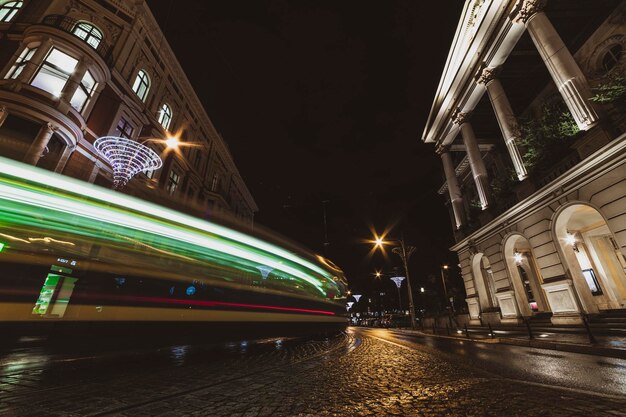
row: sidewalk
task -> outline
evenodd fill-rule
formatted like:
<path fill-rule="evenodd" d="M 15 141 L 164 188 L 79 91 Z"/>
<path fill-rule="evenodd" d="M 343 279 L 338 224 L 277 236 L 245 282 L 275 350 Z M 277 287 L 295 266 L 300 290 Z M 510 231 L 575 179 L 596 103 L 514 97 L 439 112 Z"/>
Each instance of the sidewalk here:
<path fill-rule="evenodd" d="M 575 327 L 542 327 L 532 328 L 533 339 L 531 339 L 526 327 L 493 327 L 493 335 L 488 327 L 478 327 L 473 326 L 467 328 L 467 334 L 464 328 L 437 328 L 435 333 L 430 329 L 419 330 L 397 329 L 402 331 L 419 334 L 425 336 L 470 341 L 481 343 L 495 343 L 520 346 L 525 346 L 617 358 L 626 359 L 626 334 L 608 334 L 600 332 L 594 332 L 595 343 L 591 343 L 587 333 L 583 328 Z"/>

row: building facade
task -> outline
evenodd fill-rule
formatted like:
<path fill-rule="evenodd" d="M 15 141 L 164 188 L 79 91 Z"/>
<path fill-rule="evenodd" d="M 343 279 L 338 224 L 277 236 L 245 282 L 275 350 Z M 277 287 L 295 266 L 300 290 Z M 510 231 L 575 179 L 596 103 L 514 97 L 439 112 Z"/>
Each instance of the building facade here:
<path fill-rule="evenodd" d="M 621 0 L 467 0 L 448 56 L 422 140 L 433 145 L 442 160 L 445 182 L 438 192 L 446 198 L 456 243 L 451 249 L 458 254 L 465 285 L 469 315 L 472 322 L 514 323 L 528 317 L 550 316 L 553 323 L 579 323 L 582 316 L 626 308 L 626 75 L 626 2 Z"/>
<path fill-rule="evenodd" d="M 163 167 L 155 172 L 140 173 L 124 188 L 124 192 L 208 218 L 226 213 L 251 226 L 257 206 L 239 173 L 227 146 L 211 122 L 144 0 L 0 0 L 0 155 L 11 158 L 106 187 L 113 184 L 113 169 L 95 151 L 93 144 L 98 137 L 111 136 L 130 138 L 154 149 L 163 159 Z M 167 153 L 162 140 L 175 133 L 180 136 L 180 151 Z"/>

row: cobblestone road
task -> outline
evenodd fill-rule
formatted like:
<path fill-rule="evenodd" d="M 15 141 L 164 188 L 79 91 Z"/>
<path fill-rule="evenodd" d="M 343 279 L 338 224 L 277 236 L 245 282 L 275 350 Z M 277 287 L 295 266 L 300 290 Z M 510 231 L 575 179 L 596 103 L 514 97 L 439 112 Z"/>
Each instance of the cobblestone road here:
<path fill-rule="evenodd" d="M 29 367 L 10 362 L 0 372 L 0 414 L 10 416 L 176 416 L 453 416 L 626 416 L 626 399 L 594 395 L 506 379 L 464 366 L 432 351 L 395 344 L 361 331 L 350 331 L 347 335 L 324 341 L 233 346 L 227 353 L 216 354 L 183 346 L 170 349 L 166 354 L 152 358 L 142 354 L 128 357 L 122 362 L 119 357 L 77 360 L 60 359 L 56 362 Z"/>

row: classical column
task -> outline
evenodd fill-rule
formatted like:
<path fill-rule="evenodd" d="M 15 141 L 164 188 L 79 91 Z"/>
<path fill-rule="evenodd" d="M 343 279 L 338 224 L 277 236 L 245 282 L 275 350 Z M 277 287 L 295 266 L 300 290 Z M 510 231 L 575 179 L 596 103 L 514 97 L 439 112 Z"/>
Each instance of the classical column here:
<path fill-rule="evenodd" d="M 516 9 L 513 21 L 523 23 L 526 27 L 534 43 L 553 79 L 568 108 L 575 120 L 580 130 L 588 130 L 598 122 L 598 116 L 590 102 L 591 90 L 585 77 L 568 49 L 543 11 L 546 0 L 519 0 Z"/>
<path fill-rule="evenodd" d="M 456 224 L 456 228 L 459 229 L 465 224 L 465 218 L 463 200 L 451 155 L 448 148 L 444 148 L 440 151 L 447 185 L 452 206 Z"/>
<path fill-rule="evenodd" d="M 0 105 L 0 127 L 1 127 L 7 118 L 9 113 L 8 114 L 8 110 L 6 106 L 2 105 L 1 107 Z"/>
<path fill-rule="evenodd" d="M 26 84 L 30 83 L 30 82 L 36 71 L 40 66 L 52 46 L 52 42 L 49 38 L 43 41 L 42 41 L 31 58 L 26 64 L 23 70 L 17 78 L 19 80 Z"/>
<path fill-rule="evenodd" d="M 457 111 L 452 120 L 459 126 L 466 150 L 472 173 L 483 211 L 489 206 L 491 199 L 487 172 L 481 154 L 473 129 L 468 121 L 470 114 Z"/>
<path fill-rule="evenodd" d="M 84 60 L 79 61 L 74 71 L 68 80 L 61 93 L 61 97 L 69 104 L 71 100 L 87 70 L 89 64 L 87 60 L 83 59 Z"/>
<path fill-rule="evenodd" d="M 37 164 L 53 134 L 56 129 L 51 123 L 46 123 L 48 124 L 43 125 L 35 139 L 31 145 L 23 161 L 28 164 L 33 165 Z"/>
<path fill-rule="evenodd" d="M 75 150 L 77 146 L 66 146 L 56 166 L 54 171 L 58 173 L 62 173 L 71 155 Z"/>
<path fill-rule="evenodd" d="M 520 132 L 518 124 L 509 101 L 503 89 L 501 82 L 497 79 L 494 68 L 485 68 L 478 79 L 478 83 L 484 83 L 493 108 L 505 142 L 519 180 L 524 180 L 528 175 L 527 171 L 517 145 L 520 138 Z"/>

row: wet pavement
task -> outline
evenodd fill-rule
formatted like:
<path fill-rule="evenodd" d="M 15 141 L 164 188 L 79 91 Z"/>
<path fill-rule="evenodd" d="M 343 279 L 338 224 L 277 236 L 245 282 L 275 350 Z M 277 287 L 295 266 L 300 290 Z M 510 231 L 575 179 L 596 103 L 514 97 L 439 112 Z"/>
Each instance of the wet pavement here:
<path fill-rule="evenodd" d="M 626 416 L 626 361 L 579 354 L 549 351 L 524 347 L 482 344 L 417 336 L 391 330 L 351 328 L 343 335 L 325 340 L 273 339 L 235 343 L 225 346 L 178 345 L 157 349 L 144 348 L 130 351 L 56 353 L 43 346 L 23 346 L 5 350 L 0 357 L 0 415 L 15 416 L 188 416 L 483 416 L 574 416 Z"/>

